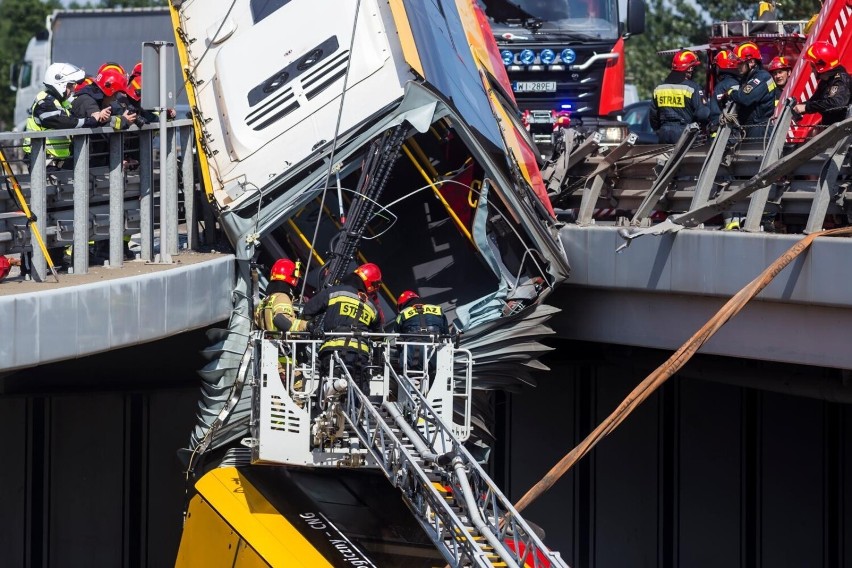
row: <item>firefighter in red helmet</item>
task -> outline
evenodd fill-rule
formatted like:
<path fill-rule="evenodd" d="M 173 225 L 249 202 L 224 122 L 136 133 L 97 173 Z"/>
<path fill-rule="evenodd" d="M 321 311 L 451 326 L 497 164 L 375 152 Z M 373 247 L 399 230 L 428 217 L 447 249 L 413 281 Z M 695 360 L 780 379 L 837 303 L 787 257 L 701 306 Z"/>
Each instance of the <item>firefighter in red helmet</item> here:
<path fill-rule="evenodd" d="M 745 136 L 755 141 L 763 139 L 770 119 L 774 112 L 775 106 L 776 86 L 774 80 L 767 70 L 763 68 L 762 57 L 759 47 L 754 42 L 744 42 L 734 48 L 734 54 L 738 61 L 738 68 L 740 75 L 740 84 L 729 89 L 728 93 L 730 98 L 737 106 L 737 113 L 740 125 L 746 129 Z"/>
<path fill-rule="evenodd" d="M 713 95 L 710 99 L 709 104 L 711 116 L 710 119 L 711 126 L 716 127 L 718 126 L 721 113 L 727 102 L 727 93 L 732 87 L 739 85 L 738 61 L 732 50 L 721 50 L 716 55 L 714 59 L 715 67 L 715 80 L 714 84 Z"/>
<path fill-rule="evenodd" d="M 817 87 L 812 97 L 806 102 L 795 105 L 793 110 L 799 114 L 820 113 L 822 117 L 822 123 L 826 125 L 834 124 L 846 118 L 850 100 L 850 77 L 846 69 L 840 63 L 840 56 L 835 46 L 826 41 L 819 41 L 814 43 L 806 49 L 804 57 L 810 64 L 818 79 Z"/>
<path fill-rule="evenodd" d="M 682 50 L 675 54 L 672 61 L 671 71 L 662 84 L 656 87 L 653 93 L 649 117 L 651 125 L 657 133 L 660 143 L 675 144 L 688 124 L 695 122 L 706 124 L 710 116 L 710 110 L 702 87 L 692 80 L 694 70 L 701 64 L 698 56 L 690 50 Z"/>
<path fill-rule="evenodd" d="M 409 289 L 400 294 L 397 303 L 398 315 L 394 322 L 393 331 L 401 334 L 400 340 L 405 341 L 425 342 L 429 339 L 421 336 L 428 335 L 434 336 L 450 334 L 448 321 L 441 307 L 437 305 L 423 302 L 417 293 Z M 425 346 L 406 345 L 404 351 L 404 361 L 400 359 L 400 366 L 405 362 L 404 370 L 423 371 L 426 367 L 433 371 L 435 366 L 434 356 L 434 349 L 430 349 Z M 428 366 L 423 365 L 428 359 Z"/>
<path fill-rule="evenodd" d="M 417 293 L 407 289 L 399 297 L 397 303 L 398 315 L 394 323 L 394 331 L 401 333 L 440 334 L 449 334 L 449 326 L 446 316 L 440 306 L 423 302 Z"/>
<path fill-rule="evenodd" d="M 275 332 L 304 331 L 307 323 L 297 317 L 293 308 L 293 298 L 297 296 L 297 291 L 300 275 L 300 264 L 289 259 L 283 258 L 276 261 L 270 271 L 269 281 L 266 287 L 266 296 L 257 307 L 254 319 L 257 326 L 262 329 Z"/>
<path fill-rule="evenodd" d="M 372 348 L 370 340 L 359 334 L 365 332 L 382 332 L 379 307 L 372 299 L 381 285 L 381 272 L 378 266 L 367 262 L 345 276 L 340 283 L 324 289 L 318 293 L 303 307 L 302 318 L 311 319 L 311 330 L 325 338 L 318 351 L 322 376 L 333 376 L 337 378 L 345 375 L 333 366 L 334 354 L 338 353 L 350 375 L 362 389 L 366 389 L 369 379 L 365 372 L 370 361 Z"/>
<path fill-rule="evenodd" d="M 793 67 L 793 62 L 790 57 L 784 56 L 775 56 L 767 66 L 767 69 L 772 76 L 777 88 L 776 89 L 777 94 L 776 99 L 780 98 L 780 93 L 786 85 Z"/>

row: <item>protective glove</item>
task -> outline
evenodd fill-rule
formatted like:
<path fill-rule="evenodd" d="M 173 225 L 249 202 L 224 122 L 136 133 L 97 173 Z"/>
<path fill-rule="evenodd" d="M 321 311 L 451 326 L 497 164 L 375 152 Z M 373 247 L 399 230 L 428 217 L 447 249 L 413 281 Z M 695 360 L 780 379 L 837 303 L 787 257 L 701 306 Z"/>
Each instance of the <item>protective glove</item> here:
<path fill-rule="evenodd" d="M 728 89 L 728 90 L 726 94 L 729 96 L 735 91 L 737 91 L 741 88 L 740 87 L 739 85 L 735 85 Z"/>

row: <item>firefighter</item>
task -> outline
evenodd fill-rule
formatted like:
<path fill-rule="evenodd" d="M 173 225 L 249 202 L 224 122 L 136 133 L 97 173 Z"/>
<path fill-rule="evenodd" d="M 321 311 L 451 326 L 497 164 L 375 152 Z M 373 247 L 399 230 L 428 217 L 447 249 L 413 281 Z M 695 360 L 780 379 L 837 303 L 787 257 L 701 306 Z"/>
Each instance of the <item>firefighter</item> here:
<path fill-rule="evenodd" d="M 330 371 L 332 358 L 335 352 L 339 353 L 351 376 L 363 390 L 366 386 L 369 378 L 363 374 L 371 359 L 371 344 L 369 340 L 358 335 L 362 332 L 381 332 L 381 326 L 378 307 L 369 298 L 377 292 L 381 283 L 381 272 L 378 266 L 372 263 L 365 263 L 346 275 L 339 284 L 326 288 L 314 296 L 304 307 L 302 315 L 305 319 L 311 319 L 311 328 L 314 333 L 321 336 L 328 333 L 352 332 L 354 336 L 326 336 L 319 349 L 319 362 L 323 373 Z"/>
<path fill-rule="evenodd" d="M 80 118 L 90 116 L 100 115 L 102 123 L 104 115 L 108 118 L 112 127 L 117 130 L 127 129 L 135 120 L 135 114 L 127 110 L 116 112 L 123 109 L 113 107 L 112 103 L 116 100 L 117 94 L 125 91 L 127 82 L 125 74 L 122 68 L 116 64 L 105 64 L 93 80 L 93 83 L 78 91 L 72 104 L 72 114 Z"/>
<path fill-rule="evenodd" d="M 447 319 L 440 306 L 419 302 L 420 298 L 416 292 L 407 289 L 399 297 L 397 303 L 398 315 L 394 323 L 394 331 L 400 333 L 431 334 L 449 334 L 449 325 Z"/>
<path fill-rule="evenodd" d="M 135 120 L 135 114 L 121 107 L 116 101 L 117 96 L 126 89 L 126 78 L 122 68 L 116 64 L 107 63 L 103 65 L 91 84 L 78 91 L 72 104 L 71 114 L 81 118 L 89 116 L 100 116 L 102 122 L 107 122 L 114 130 L 126 130 Z M 109 142 L 105 135 L 92 136 L 90 144 L 90 166 L 109 166 Z"/>
<path fill-rule="evenodd" d="M 745 138 L 763 139 L 770 119 L 774 112 L 775 107 L 776 85 L 770 74 L 763 68 L 760 50 L 754 42 L 746 42 L 737 46 L 733 51 L 738 61 L 738 70 L 740 74 L 740 83 L 731 87 L 728 92 L 730 99 L 737 104 L 737 115 L 741 126 L 745 128 Z"/>
<path fill-rule="evenodd" d="M 777 106 L 779 100 L 782 92 L 788 81 L 793 67 L 793 63 L 788 56 L 775 56 L 767 66 L 767 69 L 772 76 L 776 86 L 775 93 L 775 105 Z"/>
<path fill-rule="evenodd" d="M 398 315 L 394 322 L 393 331 L 402 334 L 425 334 L 434 335 L 438 334 L 445 335 L 449 334 L 449 326 L 447 318 L 440 306 L 421 302 L 418 293 L 407 289 L 399 295 L 397 302 Z M 407 368 L 413 370 L 424 370 L 423 362 L 426 357 L 426 347 L 408 346 L 407 351 Z M 417 341 L 417 337 L 409 338 L 402 337 L 403 341 L 413 340 Z M 434 366 L 434 362 L 430 360 L 430 367 Z"/>
<path fill-rule="evenodd" d="M 71 114 L 71 106 L 68 101 L 77 83 L 85 79 L 85 73 L 75 66 L 67 63 L 53 63 L 46 69 L 44 79 L 45 90 L 38 93 L 33 103 L 26 124 L 27 131 L 38 131 L 95 127 L 99 125 L 99 119 L 91 116 L 75 118 Z M 69 137 L 54 137 L 46 140 L 45 149 L 49 169 L 73 169 L 73 164 L 71 143 Z M 25 138 L 23 148 L 25 153 L 31 154 L 30 138 Z"/>
<path fill-rule="evenodd" d="M 713 128 L 718 127 L 722 109 L 727 105 L 727 91 L 736 85 L 739 85 L 738 62 L 732 51 L 728 50 L 722 50 L 715 56 L 716 78 L 712 96 L 709 101 L 710 115 L 710 123 Z"/>
<path fill-rule="evenodd" d="M 703 89 L 692 78 L 694 71 L 701 63 L 694 51 L 684 50 L 675 54 L 672 61 L 671 71 L 662 84 L 654 89 L 649 117 L 651 125 L 657 133 L 660 143 L 674 144 L 689 124 L 694 122 L 707 123 L 710 113 Z"/>
<path fill-rule="evenodd" d="M 300 276 L 300 268 L 299 263 L 283 258 L 278 260 L 273 264 L 266 289 L 266 296 L 257 307 L 255 311 L 254 321 L 258 328 L 273 332 L 304 331 L 307 323 L 296 316 L 293 306 L 293 299 L 297 294 L 296 290 Z"/>
<path fill-rule="evenodd" d="M 825 41 L 818 41 L 807 48 L 804 56 L 818 77 L 818 83 L 814 94 L 807 102 L 798 104 L 793 107 L 794 112 L 801 114 L 818 113 L 822 114 L 822 124 L 829 125 L 846 119 L 848 107 L 850 103 L 850 75 L 840 63 L 837 48 Z"/>

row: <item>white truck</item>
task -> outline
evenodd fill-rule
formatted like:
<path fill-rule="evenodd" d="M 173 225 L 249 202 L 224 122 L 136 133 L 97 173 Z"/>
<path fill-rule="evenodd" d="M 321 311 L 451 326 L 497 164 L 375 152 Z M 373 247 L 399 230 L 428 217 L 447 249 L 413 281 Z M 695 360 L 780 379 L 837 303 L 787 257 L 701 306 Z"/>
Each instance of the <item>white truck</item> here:
<path fill-rule="evenodd" d="M 117 62 L 129 71 L 141 58 L 143 41 L 174 41 L 174 32 L 168 7 L 152 8 L 56 10 L 47 16 L 45 28 L 30 39 L 22 61 L 13 64 L 10 70 L 11 88 L 17 92 L 13 119 L 16 132 L 23 130 L 31 106 L 37 93 L 43 89 L 42 79 L 47 66 L 56 61 L 71 63 L 83 69 L 90 75 L 95 74 L 100 66 L 107 61 Z M 181 71 L 175 58 L 176 85 L 182 81 Z M 186 95 L 179 89 L 178 106 L 186 106 Z"/>

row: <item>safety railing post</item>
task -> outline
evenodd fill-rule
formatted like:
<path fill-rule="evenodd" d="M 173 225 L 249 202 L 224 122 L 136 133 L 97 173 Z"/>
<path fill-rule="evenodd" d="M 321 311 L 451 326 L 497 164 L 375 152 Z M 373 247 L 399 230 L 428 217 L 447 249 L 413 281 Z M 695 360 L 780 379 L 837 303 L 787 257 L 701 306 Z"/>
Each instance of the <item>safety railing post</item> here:
<path fill-rule="evenodd" d="M 76 135 L 73 140 L 75 161 L 74 166 L 73 195 L 74 211 L 73 248 L 73 274 L 87 274 L 89 269 L 89 261 L 88 246 L 90 227 L 89 216 L 90 194 L 89 167 L 90 135 Z"/>
<path fill-rule="evenodd" d="M 191 127 L 180 127 L 179 133 L 181 145 L 181 154 L 182 158 L 181 171 L 184 200 L 185 219 L 187 240 L 187 249 L 192 250 L 197 250 L 199 242 L 194 171 L 194 137 Z"/>
<path fill-rule="evenodd" d="M 178 172 L 177 165 L 177 146 L 176 133 L 177 129 L 171 126 L 167 130 L 167 170 L 166 174 L 167 204 L 169 211 L 168 223 L 166 230 L 168 233 L 168 253 L 175 256 L 179 251 L 179 233 L 178 229 L 179 219 L 178 220 L 179 202 L 177 179 Z M 161 226 L 161 239 L 163 229 Z"/>
<path fill-rule="evenodd" d="M 31 144 L 30 191 L 30 200 L 29 207 L 37 219 L 37 229 L 44 235 L 46 216 L 46 163 L 45 138 L 32 138 Z M 41 282 L 46 281 L 47 269 L 47 262 L 43 252 L 32 235 L 32 231 L 29 231 L 29 240 L 32 251 L 32 277 Z"/>
<path fill-rule="evenodd" d="M 109 135 L 109 268 L 118 268 L 123 266 L 124 254 L 124 194 L 125 184 L 123 168 L 123 135 L 119 131 Z"/>
<path fill-rule="evenodd" d="M 784 146 L 792 118 L 792 108 L 796 100 L 789 98 L 784 102 L 784 107 L 774 125 L 770 139 L 761 163 L 761 170 L 780 159 L 783 154 Z M 745 222 L 741 229 L 747 231 L 754 232 L 760 230 L 763 216 L 769 196 L 774 184 L 768 184 L 751 195 Z"/>
<path fill-rule="evenodd" d="M 154 259 L 153 235 L 154 231 L 154 202 L 152 130 L 143 130 L 139 134 L 140 151 L 139 155 L 140 181 L 140 231 L 141 259 L 151 263 Z"/>

